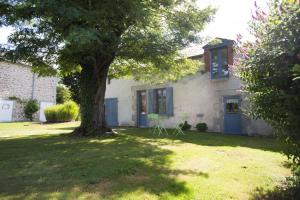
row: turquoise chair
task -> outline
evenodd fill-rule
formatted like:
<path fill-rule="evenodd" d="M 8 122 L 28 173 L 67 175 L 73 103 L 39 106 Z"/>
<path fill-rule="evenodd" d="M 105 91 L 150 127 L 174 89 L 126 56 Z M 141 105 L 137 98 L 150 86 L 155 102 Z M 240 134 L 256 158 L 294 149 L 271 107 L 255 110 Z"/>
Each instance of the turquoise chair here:
<path fill-rule="evenodd" d="M 149 121 L 151 122 L 152 121 L 154 125 L 153 130 L 152 128 L 152 133 L 155 135 L 159 135 L 164 134 L 164 133 L 168 135 L 168 133 L 164 126 L 161 124 L 163 123 L 161 123 L 164 118 L 164 117 L 157 114 L 151 113 L 152 114 L 148 114 L 148 117 L 147 115 Z"/>
<path fill-rule="evenodd" d="M 175 129 L 173 133 L 173 134 L 177 136 L 178 135 L 184 135 L 184 133 L 181 128 L 180 124 L 184 123 L 188 118 L 188 113 L 182 113 L 181 116 L 181 122 L 177 123 L 176 127 L 175 125 Z"/>

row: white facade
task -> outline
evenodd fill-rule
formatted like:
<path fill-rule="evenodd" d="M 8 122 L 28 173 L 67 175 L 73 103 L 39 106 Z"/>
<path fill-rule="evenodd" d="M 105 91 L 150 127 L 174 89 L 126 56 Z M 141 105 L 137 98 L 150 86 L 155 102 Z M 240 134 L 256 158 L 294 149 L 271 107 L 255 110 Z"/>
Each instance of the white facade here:
<path fill-rule="evenodd" d="M 165 118 L 163 121 L 164 126 L 168 128 L 173 128 L 182 121 L 182 114 L 187 112 L 188 116 L 187 120 L 194 128 L 197 123 L 202 122 L 207 123 L 209 133 L 210 132 L 223 132 L 224 128 L 224 104 L 223 100 L 224 96 L 241 95 L 240 90 L 240 81 L 237 77 L 231 76 L 228 78 L 217 80 L 211 80 L 209 72 L 200 72 L 192 76 L 186 77 L 174 83 L 169 83 L 161 85 L 152 86 L 139 83 L 135 81 L 126 79 L 112 80 L 107 85 L 106 98 L 118 98 L 118 121 L 120 126 L 138 126 L 137 121 L 137 91 L 156 88 L 173 87 L 173 103 L 174 115 Z M 249 135 L 268 135 L 272 134 L 272 129 L 267 124 L 260 120 L 254 120 L 242 115 L 242 133 Z M 244 99 L 242 96 L 242 108 L 245 104 Z"/>

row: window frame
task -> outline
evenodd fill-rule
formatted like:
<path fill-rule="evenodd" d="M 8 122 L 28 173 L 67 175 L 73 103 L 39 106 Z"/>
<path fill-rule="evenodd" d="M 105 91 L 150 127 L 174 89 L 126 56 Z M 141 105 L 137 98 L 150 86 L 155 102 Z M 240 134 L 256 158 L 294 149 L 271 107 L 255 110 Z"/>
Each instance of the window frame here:
<path fill-rule="evenodd" d="M 148 105 L 148 100 L 147 91 L 145 90 L 139 90 L 141 91 L 137 91 L 138 97 L 137 101 L 138 100 L 139 101 L 138 104 L 138 112 L 139 116 L 141 114 L 147 114 L 148 112 L 148 108 L 147 103 Z M 143 111 L 145 109 L 144 113 L 142 113 L 142 109 Z M 145 99 L 142 98 L 145 97 Z M 142 104 L 145 103 L 145 105 Z M 145 102 L 142 101 L 144 100 Z M 143 108 L 144 106 L 144 109 Z"/>
<path fill-rule="evenodd" d="M 221 46 L 221 47 L 209 49 L 210 55 L 210 78 L 213 79 L 217 79 L 228 78 L 229 76 L 229 67 L 228 60 L 229 62 L 228 53 L 228 46 Z M 212 68 L 213 64 L 213 57 L 212 53 L 213 51 L 217 51 L 218 61 L 218 72 L 217 76 L 213 76 L 213 72 Z M 225 49 L 226 49 L 227 53 L 227 58 L 226 56 L 227 61 L 227 65 L 228 71 L 227 75 L 222 75 L 223 63 L 224 60 L 222 56 L 222 50 Z"/>
<path fill-rule="evenodd" d="M 156 88 L 155 90 L 154 88 L 155 96 L 155 100 L 154 98 L 155 105 L 155 109 L 154 113 L 160 115 L 167 115 L 167 88 Z M 163 94 L 165 90 L 165 99 L 164 97 L 165 105 L 165 112 L 163 113 L 159 113 L 159 98 L 158 91 L 162 91 L 162 95 Z"/>
<path fill-rule="evenodd" d="M 240 113 L 240 97 L 238 96 L 227 96 L 225 99 L 225 113 L 228 114 L 236 114 Z M 231 103 L 237 105 L 237 108 L 236 111 L 234 107 L 234 111 L 230 111 L 228 108 L 228 104 L 230 104 Z M 233 102 L 228 102 L 231 101 Z"/>

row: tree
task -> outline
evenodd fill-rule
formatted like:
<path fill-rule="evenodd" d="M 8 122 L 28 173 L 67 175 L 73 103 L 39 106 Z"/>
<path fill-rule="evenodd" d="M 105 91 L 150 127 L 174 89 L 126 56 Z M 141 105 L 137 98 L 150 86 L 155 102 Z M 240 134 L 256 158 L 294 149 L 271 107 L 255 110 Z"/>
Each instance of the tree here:
<path fill-rule="evenodd" d="M 258 7 L 251 23 L 251 31 L 255 37 L 255 42 L 241 42 L 240 36 L 238 39 L 238 52 L 241 56 L 241 60 L 237 60 L 237 71 L 244 83 L 244 90 L 249 94 L 250 106 L 250 110 L 253 117 L 263 119 L 267 121 L 276 129 L 278 134 L 288 143 L 290 147 L 286 153 L 299 167 L 300 161 L 300 27 L 300 7 L 299 2 L 288 0 L 273 1 L 268 14 Z"/>
<path fill-rule="evenodd" d="M 25 117 L 31 121 L 33 121 L 34 116 L 33 116 L 39 109 L 39 105 L 37 101 L 38 100 L 30 99 L 32 100 L 28 100 L 25 105 L 24 110 Z"/>
<path fill-rule="evenodd" d="M 62 83 L 68 87 L 71 92 L 71 99 L 77 103 L 78 104 L 80 104 L 80 72 L 75 72 L 73 73 L 62 77 Z"/>
<path fill-rule="evenodd" d="M 33 66 L 33 70 L 43 75 L 55 74 L 58 70 L 61 74 L 68 74 L 80 69 L 81 115 L 81 126 L 75 131 L 81 135 L 89 135 L 102 134 L 108 130 L 104 118 L 104 99 L 107 76 L 118 78 L 122 76 L 131 75 L 138 79 L 142 78 L 146 80 L 162 78 L 168 80 L 173 80 L 186 74 L 196 69 L 196 62 L 179 57 L 178 51 L 193 42 L 198 41 L 198 34 L 211 19 L 214 10 L 210 7 L 202 9 L 198 8 L 194 0 L 125 0 L 28 0 L 2 0 L 0 4 L 0 25 L 11 25 L 17 29 L 9 38 L 12 48 L 2 47 L 1 58 L 25 63 Z"/>
<path fill-rule="evenodd" d="M 56 95 L 56 103 L 61 104 L 62 104 L 70 100 L 71 100 L 71 92 L 69 88 L 62 84 L 59 84 L 57 87 L 56 92 L 57 90 Z"/>

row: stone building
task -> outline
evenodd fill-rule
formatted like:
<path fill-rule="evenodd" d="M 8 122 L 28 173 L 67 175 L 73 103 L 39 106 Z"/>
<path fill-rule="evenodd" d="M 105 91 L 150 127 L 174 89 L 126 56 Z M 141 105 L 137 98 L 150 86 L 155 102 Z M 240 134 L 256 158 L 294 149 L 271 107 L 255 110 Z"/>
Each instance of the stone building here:
<path fill-rule="evenodd" d="M 152 125 L 147 118 L 147 114 L 151 113 L 155 113 L 159 114 L 163 125 L 168 128 L 173 128 L 179 123 L 183 121 L 183 115 L 187 115 L 187 120 L 194 128 L 199 121 L 206 123 L 210 132 L 221 132 L 227 134 L 264 135 L 268 135 L 272 134 L 272 130 L 264 121 L 251 119 L 245 115 L 247 102 L 245 96 L 241 92 L 241 81 L 229 70 L 229 66 L 233 64 L 233 45 L 235 41 L 219 38 L 203 47 L 202 53 L 196 55 L 192 54 L 188 55 L 189 58 L 203 60 L 206 67 L 194 75 L 185 77 L 180 80 L 159 85 L 151 85 L 145 84 L 128 79 L 111 80 L 107 85 L 106 98 L 106 118 L 109 124 L 113 126 L 125 126 L 148 127 Z"/>
<path fill-rule="evenodd" d="M 59 78 L 53 77 L 40 77 L 36 74 L 32 72 L 30 67 L 25 65 L 5 62 L 0 62 L 0 122 L 15 121 L 26 121 L 23 110 L 27 100 L 34 99 L 39 103 L 40 109 L 35 116 L 35 121 L 45 121 L 45 117 L 43 111 L 46 106 L 56 104 L 56 86 Z"/>

